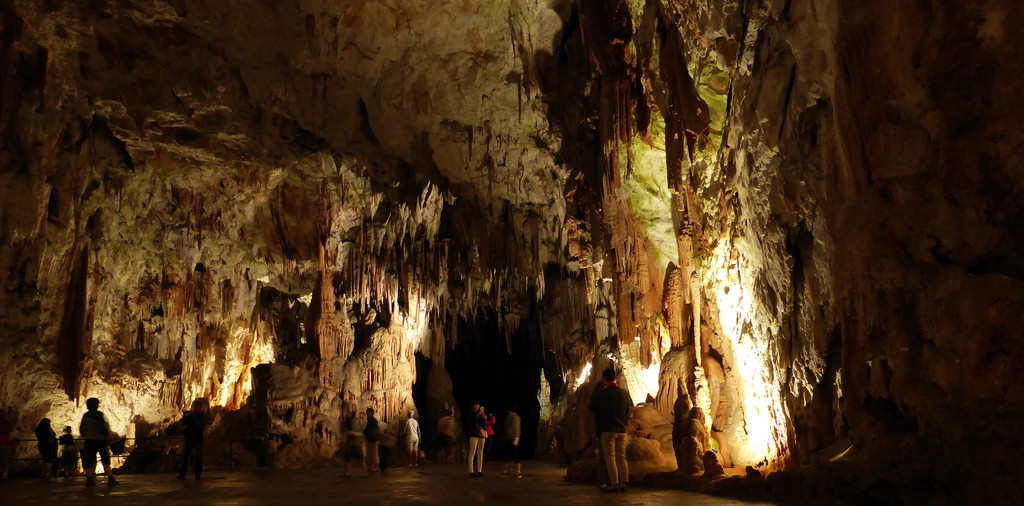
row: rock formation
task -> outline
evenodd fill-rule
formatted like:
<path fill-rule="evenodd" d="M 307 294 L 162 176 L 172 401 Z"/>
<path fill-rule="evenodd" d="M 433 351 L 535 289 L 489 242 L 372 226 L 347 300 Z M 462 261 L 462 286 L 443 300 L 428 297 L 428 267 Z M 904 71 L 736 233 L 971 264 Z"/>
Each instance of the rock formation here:
<path fill-rule="evenodd" d="M 703 471 L 703 477 L 709 479 L 718 477 L 724 475 L 724 470 L 715 451 L 705 451 L 702 461 Z"/>
<path fill-rule="evenodd" d="M 698 406 L 693 406 L 689 411 L 685 424 L 685 428 L 682 432 L 680 440 L 674 442 L 678 470 L 684 474 L 696 474 L 704 471 L 705 452 L 710 450 L 707 427 L 704 423 L 704 413 Z"/>

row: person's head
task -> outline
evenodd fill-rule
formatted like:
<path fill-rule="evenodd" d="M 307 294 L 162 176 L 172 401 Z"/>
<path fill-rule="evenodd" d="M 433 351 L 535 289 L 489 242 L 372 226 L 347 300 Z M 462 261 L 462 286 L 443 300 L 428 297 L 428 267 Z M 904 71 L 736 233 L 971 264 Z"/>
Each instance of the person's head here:
<path fill-rule="evenodd" d="M 191 412 L 196 414 L 203 413 L 207 413 L 209 409 L 208 407 L 209 405 L 207 399 L 201 397 L 194 400 L 191 406 Z"/>
<path fill-rule="evenodd" d="M 481 406 L 479 401 L 473 401 L 472 404 L 472 412 L 475 413 L 479 412 Z"/>
<path fill-rule="evenodd" d="M 89 411 L 94 411 L 98 410 L 100 402 L 98 398 L 93 397 L 86 400 L 86 406 Z"/>
<path fill-rule="evenodd" d="M 367 416 L 367 418 L 371 417 L 374 415 L 375 411 L 373 407 L 367 407 L 365 411 Z"/>
<path fill-rule="evenodd" d="M 66 434 L 70 435 L 72 432 L 72 428 L 69 426 L 65 426 L 64 430 L 63 428 L 63 433 Z"/>
<path fill-rule="evenodd" d="M 46 429 L 50 428 L 51 422 L 52 421 L 48 418 L 42 418 L 39 423 L 38 428 Z"/>
<path fill-rule="evenodd" d="M 513 413 L 517 413 L 518 411 L 518 405 L 514 402 L 509 404 L 507 408 L 508 412 Z"/>
<path fill-rule="evenodd" d="M 614 368 L 608 368 L 604 370 L 602 375 L 602 379 L 607 383 L 615 382 L 616 378 L 616 374 Z"/>
<path fill-rule="evenodd" d="M 409 413 L 409 418 L 413 418 L 413 419 L 417 418 L 416 412 L 411 410 Z"/>

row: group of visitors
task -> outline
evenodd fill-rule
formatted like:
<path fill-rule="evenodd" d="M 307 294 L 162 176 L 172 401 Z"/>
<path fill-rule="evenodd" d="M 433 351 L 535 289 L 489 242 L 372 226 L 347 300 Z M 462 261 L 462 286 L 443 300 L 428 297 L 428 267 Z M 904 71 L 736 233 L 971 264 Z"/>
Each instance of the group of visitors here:
<path fill-rule="evenodd" d="M 112 473 L 109 442 L 111 435 L 110 426 L 99 407 L 99 398 L 89 398 L 79 428 L 83 446 L 79 448 L 70 426 L 64 428 L 59 439 L 51 426 L 51 419 L 43 418 L 34 430 L 42 463 L 42 475 L 47 478 L 55 476 L 58 461 L 67 477 L 75 474 L 79 453 L 86 478 L 86 486 L 95 486 L 97 459 L 101 462 L 109 487 L 120 484 Z M 600 443 L 601 458 L 607 474 L 606 491 L 623 492 L 628 481 L 628 468 L 625 451 L 627 438 L 626 429 L 632 404 L 629 394 L 616 383 L 616 372 L 612 369 L 607 369 L 593 394 L 591 404 Z M 350 477 L 352 464 L 359 461 L 368 473 L 386 472 L 390 462 L 391 441 L 387 440 L 371 406 L 362 413 L 347 409 L 342 418 L 343 441 L 341 454 L 345 462 L 345 477 Z M 466 412 L 463 426 L 468 437 L 468 469 L 470 477 L 484 477 L 483 464 L 489 457 L 495 434 L 496 417 L 476 401 Z M 190 466 L 196 479 L 201 478 L 204 432 L 208 422 L 209 402 L 200 397 L 184 412 L 180 422 L 184 433 L 184 448 L 179 468 L 178 479 L 185 479 Z M 502 474 L 522 478 L 519 446 L 521 435 L 521 421 L 516 404 L 507 407 L 502 437 L 503 452 L 507 457 Z M 9 470 L 13 418 L 8 410 L 0 408 L 0 473 L 5 480 Z M 420 443 L 423 439 L 416 413 L 410 412 L 404 427 L 410 467 L 419 466 Z"/>
<path fill-rule="evenodd" d="M 482 405 L 476 400 L 466 414 L 464 424 L 469 443 L 468 464 L 469 477 L 483 477 L 483 462 L 490 459 L 490 449 L 493 443 L 495 433 L 493 428 L 496 422 L 494 414 L 488 414 Z M 511 475 L 518 478 L 522 478 L 519 450 L 519 443 L 521 435 L 521 420 L 518 413 L 518 407 L 512 403 L 508 408 L 505 422 L 503 440 L 505 451 L 508 456 L 503 473 L 505 475 Z"/>
<path fill-rule="evenodd" d="M 34 430 L 41 466 L 41 474 L 44 479 L 54 478 L 61 469 L 65 478 L 77 475 L 79 456 L 86 479 L 86 487 L 95 486 L 97 461 L 102 464 L 108 486 L 115 486 L 121 483 L 114 477 L 111 462 L 110 440 L 113 434 L 104 413 L 99 410 L 100 400 L 94 397 L 86 400 L 86 408 L 79 425 L 79 441 L 72 435 L 72 426 L 65 426 L 60 437 L 56 435 L 49 418 L 42 418 Z M 200 398 L 194 401 L 190 410 L 186 410 L 181 420 L 184 431 L 184 448 L 178 479 L 184 479 L 189 465 L 198 480 L 202 471 L 202 448 L 209 404 L 206 399 Z M 11 446 L 14 417 L 9 409 L 0 409 L 0 475 L 7 480 L 12 452 Z"/>
<path fill-rule="evenodd" d="M 41 474 L 45 480 L 56 476 L 58 463 L 66 478 L 77 474 L 77 464 L 80 453 L 83 468 L 87 477 L 86 486 L 95 486 L 95 471 L 98 457 L 103 465 L 109 487 L 120 484 L 112 474 L 109 449 L 110 427 L 104 415 L 99 409 L 99 399 L 90 397 L 86 402 L 87 411 L 83 415 L 79 427 L 83 444 L 81 449 L 72 434 L 72 427 L 66 426 L 62 431 L 62 435 L 58 438 L 48 417 L 41 419 L 34 431 L 39 455 L 41 459 Z M 13 428 L 13 417 L 9 410 L 1 410 L 0 415 L 0 469 L 3 479 L 7 478 L 11 455 L 11 432 Z M 58 449 L 60 449 L 60 457 L 58 461 Z"/>
<path fill-rule="evenodd" d="M 341 424 L 343 436 L 342 446 L 340 453 L 344 461 L 345 469 L 342 477 L 351 477 L 352 463 L 359 463 L 369 473 L 385 473 L 391 464 L 391 452 L 393 443 L 381 428 L 373 407 L 368 407 L 362 414 L 351 409 L 344 412 Z M 409 467 L 417 467 L 419 463 L 419 445 L 422 438 L 416 413 L 410 411 L 405 427 L 407 446 L 410 462 Z"/>
<path fill-rule="evenodd" d="M 390 465 L 392 449 L 395 437 L 385 433 L 376 417 L 374 408 L 368 407 L 362 412 L 349 408 L 343 412 L 341 421 L 342 445 L 339 453 L 344 461 L 344 471 L 341 477 L 351 477 L 353 464 L 361 465 L 367 473 L 385 473 Z M 463 426 L 469 438 L 469 471 L 471 477 L 483 477 L 483 462 L 488 459 L 490 446 L 488 442 L 494 442 L 496 417 L 486 412 L 479 402 L 474 402 L 471 409 L 467 410 Z M 521 433 L 521 423 L 517 406 L 513 404 L 508 407 L 502 440 L 504 452 L 508 457 L 503 474 L 522 478 L 519 448 Z M 423 437 L 416 411 L 410 411 L 403 427 L 408 455 L 408 467 L 418 467 L 420 462 L 420 447 Z"/>
<path fill-rule="evenodd" d="M 373 407 L 367 407 L 364 413 L 359 413 L 352 409 L 345 409 L 341 422 L 343 437 L 341 455 L 344 460 L 345 470 L 342 477 L 351 477 L 352 463 L 358 463 L 369 473 L 379 472 L 385 473 L 390 462 L 390 445 L 386 442 L 382 443 L 383 433 Z"/>

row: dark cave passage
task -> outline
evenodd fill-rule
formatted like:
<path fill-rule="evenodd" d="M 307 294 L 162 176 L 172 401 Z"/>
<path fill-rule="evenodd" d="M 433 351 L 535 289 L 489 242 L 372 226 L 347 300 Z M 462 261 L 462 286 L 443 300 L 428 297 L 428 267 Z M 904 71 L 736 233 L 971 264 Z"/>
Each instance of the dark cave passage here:
<path fill-rule="evenodd" d="M 502 435 L 508 407 L 512 402 L 518 405 L 522 426 L 520 449 L 523 458 L 533 458 L 537 444 L 540 407 L 538 396 L 542 363 L 539 328 L 531 319 L 525 321 L 510 337 L 511 354 L 498 323 L 497 315 L 491 311 L 481 311 L 476 319 L 459 321 L 459 343 L 447 353 L 445 367 L 452 379 L 454 397 L 461 412 L 465 413 L 475 401 L 479 401 L 488 413 L 496 416 L 494 452 Z M 492 453 L 492 458 L 503 458 L 500 454 Z"/>

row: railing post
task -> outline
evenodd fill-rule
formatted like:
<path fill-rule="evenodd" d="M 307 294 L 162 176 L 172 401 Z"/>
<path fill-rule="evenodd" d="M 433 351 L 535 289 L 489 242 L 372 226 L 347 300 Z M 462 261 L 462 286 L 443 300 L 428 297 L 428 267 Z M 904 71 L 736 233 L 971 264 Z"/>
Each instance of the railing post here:
<path fill-rule="evenodd" d="M 233 439 L 229 439 L 228 443 L 228 469 L 229 471 L 233 469 Z"/>

